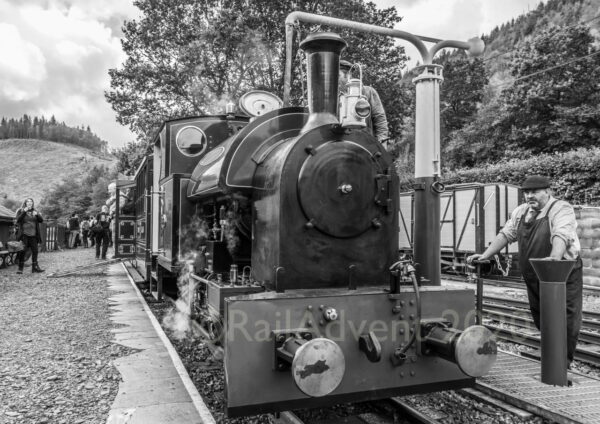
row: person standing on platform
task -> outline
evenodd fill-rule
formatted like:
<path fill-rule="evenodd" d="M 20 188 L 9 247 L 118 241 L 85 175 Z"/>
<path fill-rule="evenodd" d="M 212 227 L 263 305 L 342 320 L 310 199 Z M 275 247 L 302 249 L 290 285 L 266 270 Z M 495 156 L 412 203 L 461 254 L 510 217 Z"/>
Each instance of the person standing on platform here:
<path fill-rule="evenodd" d="M 23 274 L 26 249 L 31 249 L 32 257 L 32 273 L 40 273 L 45 271 L 38 266 L 38 243 L 42 243 L 41 233 L 39 224 L 43 222 L 42 216 L 34 207 L 34 202 L 32 198 L 27 198 L 16 212 L 17 240 L 22 241 L 24 248 L 18 255 L 18 269 L 17 274 Z"/>
<path fill-rule="evenodd" d="M 95 245 L 95 240 L 94 225 L 95 227 L 97 220 L 96 222 L 95 218 L 92 216 L 89 217 L 90 231 L 90 238 L 91 244 L 90 242 L 90 247 L 94 247 Z"/>
<path fill-rule="evenodd" d="M 566 288 L 567 338 L 567 357 L 569 365 L 573 360 L 582 319 L 582 293 L 583 285 L 582 262 L 580 256 L 580 243 L 576 232 L 577 224 L 573 207 L 567 202 L 554 198 L 550 189 L 550 180 L 542 176 L 534 175 L 526 178 L 521 188 L 526 202 L 516 208 L 503 228 L 485 251 L 481 254 L 470 255 L 467 259 L 467 264 L 475 260 L 488 260 L 510 243 L 518 241 L 519 257 L 519 265 L 524 279 L 526 283 L 530 308 L 536 328 L 540 329 L 540 311 L 539 280 L 528 259 L 539 258 L 557 260 L 567 259 L 577 261 L 568 278 Z"/>
<path fill-rule="evenodd" d="M 79 233 L 80 227 L 80 223 L 76 213 L 72 213 L 71 217 L 69 218 L 67 223 L 67 227 L 69 231 L 69 241 L 68 246 L 71 250 L 76 247 L 76 240 Z"/>
<path fill-rule="evenodd" d="M 90 234 L 90 226 L 89 217 L 86 216 L 81 223 L 81 236 L 84 248 L 88 248 L 88 238 Z"/>
<path fill-rule="evenodd" d="M 106 255 L 108 248 L 109 240 L 110 220 L 110 216 L 108 212 L 108 208 L 104 205 L 101 212 L 96 215 L 96 223 L 94 227 L 96 252 L 96 259 L 106 259 Z"/>

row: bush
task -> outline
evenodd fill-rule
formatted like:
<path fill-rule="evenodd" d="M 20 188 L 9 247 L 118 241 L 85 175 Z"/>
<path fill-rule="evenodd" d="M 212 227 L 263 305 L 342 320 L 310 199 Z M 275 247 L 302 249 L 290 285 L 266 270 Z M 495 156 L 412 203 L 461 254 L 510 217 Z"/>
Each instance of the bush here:
<path fill-rule="evenodd" d="M 444 176 L 444 184 L 451 184 L 477 182 L 484 183 L 500 182 L 520 185 L 526 176 L 536 174 L 545 175 L 551 179 L 555 196 L 568 201 L 573 204 L 600 206 L 600 180 L 597 173 L 600 168 L 600 148 L 580 149 L 562 153 L 536 155 L 526 159 L 512 160 L 505 162 L 468 169 L 460 169 L 448 172 Z"/>

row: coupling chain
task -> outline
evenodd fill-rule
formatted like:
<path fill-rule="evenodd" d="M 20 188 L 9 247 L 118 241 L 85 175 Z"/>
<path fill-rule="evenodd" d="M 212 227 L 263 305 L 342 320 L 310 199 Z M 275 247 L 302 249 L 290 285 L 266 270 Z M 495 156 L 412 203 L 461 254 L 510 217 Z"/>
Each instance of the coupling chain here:
<path fill-rule="evenodd" d="M 504 277 L 507 277 L 509 273 L 510 272 L 512 259 L 510 254 L 507 257 L 507 264 L 506 269 L 503 269 L 502 265 L 501 264 L 500 259 L 498 254 L 495 254 L 494 257 L 495 260 L 498 268 Z"/>

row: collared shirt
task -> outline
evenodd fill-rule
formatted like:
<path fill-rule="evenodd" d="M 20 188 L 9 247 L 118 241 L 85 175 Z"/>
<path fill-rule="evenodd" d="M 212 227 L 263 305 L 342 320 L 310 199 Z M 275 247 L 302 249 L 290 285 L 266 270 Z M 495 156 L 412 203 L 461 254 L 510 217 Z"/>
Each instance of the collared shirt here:
<path fill-rule="evenodd" d="M 567 201 L 557 200 L 548 214 L 548 210 L 550 206 L 556 199 L 551 196 L 548 202 L 541 210 L 535 219 L 540 219 L 548 215 L 548 223 L 549 221 L 551 236 L 549 242 L 551 245 L 553 237 L 559 237 L 566 243 L 566 250 L 563 259 L 575 259 L 579 256 L 580 248 L 580 243 L 576 232 L 577 226 L 577 222 L 573 208 Z M 525 203 L 518 206 L 512 213 L 510 218 L 500 232 L 506 237 L 509 243 L 517 242 L 517 231 L 521 219 L 526 215 L 531 213 L 529 204 Z"/>

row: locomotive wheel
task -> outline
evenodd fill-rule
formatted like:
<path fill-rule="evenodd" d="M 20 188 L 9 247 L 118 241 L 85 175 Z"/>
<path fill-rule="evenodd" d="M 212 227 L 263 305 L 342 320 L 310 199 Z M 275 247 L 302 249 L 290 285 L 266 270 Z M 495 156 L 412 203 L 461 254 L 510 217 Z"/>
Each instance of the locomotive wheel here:
<path fill-rule="evenodd" d="M 376 178 L 379 173 L 370 152 L 359 144 L 347 141 L 331 141 L 311 150 L 300 171 L 298 182 L 298 193 L 301 206 L 308 221 L 319 230 L 328 235 L 341 238 L 355 237 L 374 227 L 373 224 L 381 214 L 381 207 L 376 204 L 377 189 Z"/>

